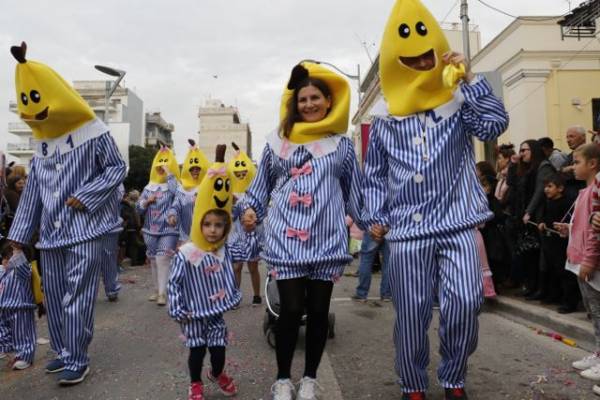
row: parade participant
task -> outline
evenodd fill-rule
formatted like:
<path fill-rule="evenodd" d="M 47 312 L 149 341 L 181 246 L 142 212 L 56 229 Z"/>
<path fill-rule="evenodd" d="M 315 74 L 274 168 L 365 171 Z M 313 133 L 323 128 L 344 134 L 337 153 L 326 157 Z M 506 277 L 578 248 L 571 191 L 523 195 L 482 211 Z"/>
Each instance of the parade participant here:
<path fill-rule="evenodd" d="M 158 306 L 164 306 L 166 302 L 166 288 L 171 260 L 174 254 L 179 236 L 179 228 L 177 219 L 173 214 L 169 217 L 168 212 L 174 205 L 178 189 L 179 169 L 175 156 L 171 149 L 163 145 L 157 152 L 152 163 L 149 182 L 145 187 L 136 205 L 137 212 L 144 217 L 144 224 L 142 231 L 147 250 L 146 254 L 150 262 L 153 283 L 156 291 L 149 297 L 149 301 L 156 301 Z"/>
<path fill-rule="evenodd" d="M 476 177 L 472 137 L 492 141 L 507 129 L 508 117 L 502 104 L 493 94 L 489 83 L 482 77 L 475 77 L 460 54 L 451 52 L 441 27 L 419 0 L 397 0 L 385 29 L 380 54 L 380 79 L 385 101 L 377 109 L 377 115 L 372 124 L 365 166 L 365 184 L 366 220 L 374 237 L 381 239 L 384 235 L 390 246 L 390 283 L 397 316 L 394 332 L 396 351 L 396 370 L 400 378 L 404 399 L 424 399 L 428 384 L 429 345 L 427 332 L 431 321 L 434 290 L 438 288 L 440 307 L 440 349 L 442 360 L 438 370 L 439 381 L 445 389 L 445 399 L 467 399 L 464 389 L 468 357 L 477 347 L 478 315 L 482 299 L 482 278 L 474 228 L 492 217 L 487 205 L 486 197 Z"/>
<path fill-rule="evenodd" d="M 183 163 L 181 173 L 181 184 L 177 192 L 175 203 L 168 213 L 170 219 L 175 217 L 179 222 L 180 229 L 179 236 L 179 242 L 180 244 L 189 240 L 194 205 L 198 191 L 198 187 L 206 174 L 209 164 L 204 154 L 196 145 L 195 140 L 189 139 L 190 148 Z"/>
<path fill-rule="evenodd" d="M 240 220 L 241 213 L 244 211 L 238 206 L 234 206 L 233 213 L 234 224 L 228 240 L 231 243 L 245 244 L 249 248 L 256 249 L 245 260 L 233 264 L 237 286 L 241 287 L 242 271 L 244 263 L 246 261 L 250 273 L 253 291 L 253 295 L 252 306 L 258 306 L 263 302 L 260 293 L 260 274 L 258 268 L 262 239 L 262 226 L 255 227 L 249 232 L 242 227 Z M 247 154 L 243 151 L 233 142 L 232 146 L 236 152 L 234 157 L 228 163 L 228 168 L 232 181 L 232 191 L 236 204 L 242 204 L 245 192 L 252 182 L 256 174 L 256 168 L 254 164 Z"/>
<path fill-rule="evenodd" d="M 109 302 L 114 302 L 118 300 L 118 296 L 121 289 L 121 285 L 119 281 L 119 267 L 118 263 L 119 243 L 119 234 L 123 231 L 123 227 L 121 226 L 117 229 L 113 230 L 110 234 L 106 235 L 106 241 L 104 249 L 106 256 L 101 268 L 101 273 L 102 275 L 105 294 Z M 111 201 L 118 201 L 117 207 L 120 211 L 120 203 L 125 193 L 125 189 L 123 183 L 117 188 L 119 196 Z"/>
<path fill-rule="evenodd" d="M 298 400 L 316 399 L 317 371 L 324 349 L 328 331 L 328 316 L 333 284 L 342 274 L 345 266 L 353 260 L 348 251 L 348 232 L 344 218 L 348 213 L 356 223 L 360 223 L 362 175 L 358 165 L 352 141 L 344 135 L 348 127 L 350 92 L 348 82 L 336 73 L 314 63 L 303 63 L 294 67 L 282 100 L 280 129 L 269 136 L 254 181 L 246 192 L 244 222 L 251 220 L 263 221 L 268 211 L 268 224 L 264 225 L 264 248 L 261 254 L 277 281 L 280 299 L 280 313 L 275 331 L 278 372 L 272 391 L 274 400 L 292 399 L 294 389 L 291 380 L 291 367 L 301 319 L 306 311 L 307 318 L 305 368 L 298 392 Z"/>
<path fill-rule="evenodd" d="M 4 244 L 0 250 L 0 256 L 2 260 L 0 267 L 0 353 L 6 354 L 14 352 L 15 354 L 11 367 L 15 370 L 22 370 L 31 366 L 34 360 L 36 340 L 35 313 L 36 306 L 32 286 L 32 269 L 22 251 L 13 250 L 10 245 Z"/>
<path fill-rule="evenodd" d="M 97 119 L 93 111 L 80 95 L 53 70 L 46 65 L 26 59 L 26 44 L 10 48 L 17 61 L 16 78 L 17 109 L 21 119 L 31 127 L 36 148 L 36 152 L 30 164 L 30 172 L 8 238 L 16 249 L 29 243 L 35 230 L 39 229 L 39 241 L 36 245 L 40 250 L 51 346 L 58 357 L 46 366 L 46 373 L 59 373 L 59 383 L 64 385 L 75 384 L 84 380 L 90 370 L 87 350 L 93 336 L 95 299 L 97 291 L 99 271 L 105 257 L 104 244 L 106 235 L 121 226 L 116 190 L 126 175 L 126 166 L 106 125 Z"/>
<path fill-rule="evenodd" d="M 224 395 L 233 396 L 238 392 L 232 378 L 224 372 L 225 360 L 225 350 L 228 340 L 227 328 L 222 314 L 235 307 L 241 300 L 241 294 L 236 285 L 231 262 L 244 257 L 245 249 L 224 243 L 231 226 L 231 215 L 232 204 L 231 181 L 224 162 L 226 145 L 217 145 L 216 162 L 209 169 L 198 190 L 191 227 L 190 241 L 182 246 L 174 259 L 168 285 L 169 305 L 169 313 L 181 326 L 182 332 L 186 339 L 186 346 L 190 348 L 188 363 L 191 381 L 189 392 L 189 400 L 204 400 L 204 386 L 202 380 L 202 366 L 207 347 L 211 357 L 211 369 L 205 374 L 208 380 L 217 384 Z"/>

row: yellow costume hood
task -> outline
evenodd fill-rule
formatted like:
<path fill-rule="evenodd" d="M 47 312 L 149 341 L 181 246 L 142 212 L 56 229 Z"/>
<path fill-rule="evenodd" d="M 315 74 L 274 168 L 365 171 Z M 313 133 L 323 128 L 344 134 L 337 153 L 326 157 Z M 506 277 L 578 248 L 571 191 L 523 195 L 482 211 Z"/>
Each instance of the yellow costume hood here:
<path fill-rule="evenodd" d="M 190 148 L 183 163 L 181 174 L 182 187 L 187 191 L 191 190 L 199 186 L 207 171 L 210 164 L 204 154 L 196 145 L 195 140 L 189 139 Z M 194 167 L 200 167 L 200 173 L 197 179 L 192 178 L 190 171 Z"/>
<path fill-rule="evenodd" d="M 200 249 L 209 252 L 214 252 L 220 248 L 226 240 L 228 232 L 231 227 L 231 217 L 233 197 L 231 190 L 231 180 L 224 159 L 226 149 L 226 145 L 218 145 L 216 149 L 216 155 L 215 162 L 211 165 L 206 174 L 199 187 L 194 208 L 190 237 L 191 241 Z M 229 216 L 229 229 L 226 231 L 223 239 L 217 243 L 209 243 L 202 234 L 201 225 L 203 218 L 208 211 L 217 209 L 225 211 Z"/>
<path fill-rule="evenodd" d="M 282 121 L 286 118 L 287 112 L 287 106 L 294 93 L 294 90 L 297 84 L 308 78 L 316 78 L 325 82 L 329 88 L 332 94 L 332 105 L 330 110 L 326 117 L 322 120 L 314 123 L 296 122 L 290 135 L 289 140 L 295 143 L 305 143 L 317 140 L 332 134 L 346 133 L 349 121 L 350 97 L 350 87 L 346 79 L 340 75 L 318 64 L 307 62 L 303 62 L 294 68 L 289 82 L 284 91 L 280 109 L 280 120 Z"/>
<path fill-rule="evenodd" d="M 228 169 L 232 182 L 232 193 L 238 194 L 239 193 L 244 193 L 248 188 L 252 182 L 256 173 L 256 168 L 254 164 L 247 154 L 238 147 L 236 143 L 232 143 L 232 147 L 236 150 L 235 156 L 228 162 Z"/>
<path fill-rule="evenodd" d="M 387 23 L 384 33 L 380 51 L 380 72 L 381 86 L 390 114 L 398 116 L 405 116 L 433 109 L 450 101 L 453 97 L 453 89 L 444 84 L 443 76 L 444 66 L 441 56 L 450 50 L 448 42 L 439 24 L 424 5 L 418 0 L 397 0 Z"/>
<path fill-rule="evenodd" d="M 170 148 L 166 146 L 162 146 L 158 151 L 155 156 L 151 167 L 150 176 L 150 183 L 158 184 L 162 184 L 167 182 L 168 175 L 165 170 L 164 174 L 159 174 L 155 167 L 161 166 L 169 170 L 171 174 L 175 176 L 178 181 L 180 180 L 180 173 L 179 168 L 177 161 L 173 152 Z"/>
<path fill-rule="evenodd" d="M 93 111 L 82 97 L 59 75 L 52 69 L 44 64 L 26 59 L 27 44 L 23 41 L 21 46 L 11 46 L 11 52 L 18 62 L 15 74 L 15 81 L 17 100 L 17 107 L 20 118 L 29 125 L 32 130 L 34 139 L 54 139 L 79 128 L 96 117 Z"/>

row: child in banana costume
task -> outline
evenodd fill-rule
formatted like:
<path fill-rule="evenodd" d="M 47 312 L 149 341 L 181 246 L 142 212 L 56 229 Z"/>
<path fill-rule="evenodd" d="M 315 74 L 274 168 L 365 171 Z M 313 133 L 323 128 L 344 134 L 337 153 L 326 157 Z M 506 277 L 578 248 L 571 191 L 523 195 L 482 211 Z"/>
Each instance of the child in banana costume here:
<path fill-rule="evenodd" d="M 26 43 L 11 48 L 11 52 L 17 61 L 15 80 L 18 115 L 32 129 L 36 152 L 30 164 L 30 173 L 8 236 L 15 250 L 30 243 L 34 232 L 39 228 L 39 240 L 35 246 L 40 250 L 51 346 L 58 357 L 46 365 L 46 373 L 59 373 L 58 382 L 64 386 L 82 382 L 89 372 L 87 350 L 93 335 L 93 320 L 99 269 L 105 260 L 104 241 L 108 234 L 122 229 L 122 221 L 119 215 L 119 195 L 116 190 L 126 175 L 126 166 L 106 125 L 96 117 L 93 111 L 83 99 L 64 79 L 47 65 L 26 59 Z"/>
<path fill-rule="evenodd" d="M 208 170 L 198 189 L 194 209 L 189 242 L 181 246 L 173 261 L 168 285 L 169 313 L 180 325 L 190 351 L 188 363 L 191 376 L 190 399 L 202 399 L 204 388 L 202 380 L 202 366 L 207 347 L 211 354 L 211 369 L 204 376 L 210 381 L 216 383 L 226 396 L 233 396 L 237 391 L 233 379 L 224 372 L 225 358 L 225 350 L 228 340 L 227 329 L 223 317 L 223 313 L 237 306 L 241 300 L 241 293 L 236 284 L 232 267 L 232 261 L 246 258 L 244 245 L 227 244 L 226 239 L 231 227 L 231 214 L 233 199 L 231 179 L 224 162 L 226 145 L 218 145 L 216 151 L 216 161 Z"/>
<path fill-rule="evenodd" d="M 170 263 L 175 251 L 179 236 L 179 224 L 175 215 L 169 215 L 169 210 L 173 208 L 178 191 L 180 172 L 174 153 L 171 149 L 163 145 L 157 152 L 152 163 L 149 182 L 144 189 L 136 205 L 137 212 L 144 217 L 144 225 L 142 231 L 147 250 L 146 255 L 150 261 L 152 276 L 156 292 L 149 297 L 149 301 L 156 301 L 158 306 L 164 306 L 166 302 L 166 289 Z"/>

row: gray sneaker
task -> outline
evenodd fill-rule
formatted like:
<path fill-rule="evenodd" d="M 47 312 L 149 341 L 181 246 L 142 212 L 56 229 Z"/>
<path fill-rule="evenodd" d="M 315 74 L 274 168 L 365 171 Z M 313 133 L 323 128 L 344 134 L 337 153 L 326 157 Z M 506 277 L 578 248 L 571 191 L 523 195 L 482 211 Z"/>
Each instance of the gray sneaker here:
<path fill-rule="evenodd" d="M 323 390 L 315 379 L 308 377 L 303 377 L 299 384 L 298 395 L 296 400 L 318 400 L 317 394 L 321 394 L 319 392 Z"/>
<path fill-rule="evenodd" d="M 273 384 L 271 388 L 272 400 L 294 400 L 295 391 L 294 386 L 290 380 L 291 379 L 279 379 Z"/>
<path fill-rule="evenodd" d="M 367 299 L 363 297 L 359 296 L 355 294 L 356 295 L 351 296 L 351 299 L 354 301 L 363 303 L 367 302 Z"/>

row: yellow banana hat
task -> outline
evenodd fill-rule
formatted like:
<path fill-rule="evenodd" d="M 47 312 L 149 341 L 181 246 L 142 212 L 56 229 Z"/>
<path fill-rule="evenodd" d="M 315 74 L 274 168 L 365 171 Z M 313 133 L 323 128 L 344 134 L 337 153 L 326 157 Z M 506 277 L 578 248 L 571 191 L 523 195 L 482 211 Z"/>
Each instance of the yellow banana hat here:
<path fill-rule="evenodd" d="M 418 0 L 397 0 L 387 23 L 384 33 L 380 51 L 380 75 L 382 91 L 387 102 L 390 115 L 405 116 L 424 111 L 430 110 L 448 102 L 453 98 L 452 88 L 444 86 L 443 77 L 444 64 L 442 60 L 442 55 L 450 50 L 448 42 L 439 24 L 425 6 Z"/>
<path fill-rule="evenodd" d="M 180 172 L 178 164 L 175 156 L 173 152 L 170 148 L 166 146 L 162 146 L 157 152 L 155 156 L 151 167 L 150 176 L 150 183 L 161 184 L 167 182 L 168 175 L 165 170 L 162 174 L 157 171 L 157 167 L 161 166 L 169 170 L 171 174 L 175 176 L 178 181 L 180 180 Z"/>
<path fill-rule="evenodd" d="M 11 52 L 18 62 L 15 74 L 15 81 L 17 100 L 17 107 L 20 118 L 31 127 L 35 139 L 53 139 L 75 130 L 97 117 L 93 111 L 82 97 L 57 73 L 52 69 L 44 64 L 26 59 L 27 44 L 23 41 L 21 46 L 11 46 Z"/>
<path fill-rule="evenodd" d="M 296 77 L 293 73 L 290 81 L 286 87 L 283 95 L 280 110 L 280 120 L 284 120 L 287 114 L 287 105 L 294 93 L 294 89 L 293 80 L 297 83 L 305 78 L 316 78 L 325 82 L 329 88 L 332 94 L 332 105 L 330 110 L 326 117 L 322 120 L 314 123 L 296 122 L 290 135 L 289 140 L 295 143 L 305 143 L 325 137 L 331 134 L 346 133 L 349 121 L 350 99 L 350 87 L 346 79 L 340 75 L 318 64 L 308 62 L 304 62 L 300 64 L 305 70 L 304 76 Z M 295 67 L 293 72 L 299 71 Z"/>
<path fill-rule="evenodd" d="M 236 152 L 234 157 L 228 162 L 228 168 L 232 182 L 232 193 L 244 193 L 248 188 L 252 182 L 256 173 L 256 168 L 254 164 L 247 154 L 238 147 L 236 143 L 232 143 L 232 146 Z"/>
<path fill-rule="evenodd" d="M 181 176 L 182 185 L 187 192 L 199 186 L 207 171 L 209 166 L 209 162 L 204 154 L 196 145 L 195 140 L 189 139 L 190 148 L 187 154 L 182 167 Z M 194 166 L 200 168 L 200 175 L 195 180 L 190 171 Z"/>
<path fill-rule="evenodd" d="M 219 249 L 226 240 L 228 232 L 226 232 L 224 238 L 217 243 L 209 243 L 202 234 L 201 225 L 203 218 L 208 211 L 213 210 L 223 210 L 227 212 L 229 216 L 229 227 L 231 227 L 231 217 L 233 197 L 231 190 L 231 182 L 227 167 L 224 161 L 226 145 L 218 145 L 216 149 L 216 155 L 215 162 L 210 167 L 207 172 L 199 187 L 194 208 L 190 237 L 192 242 L 200 249 L 209 252 L 213 252 Z"/>

